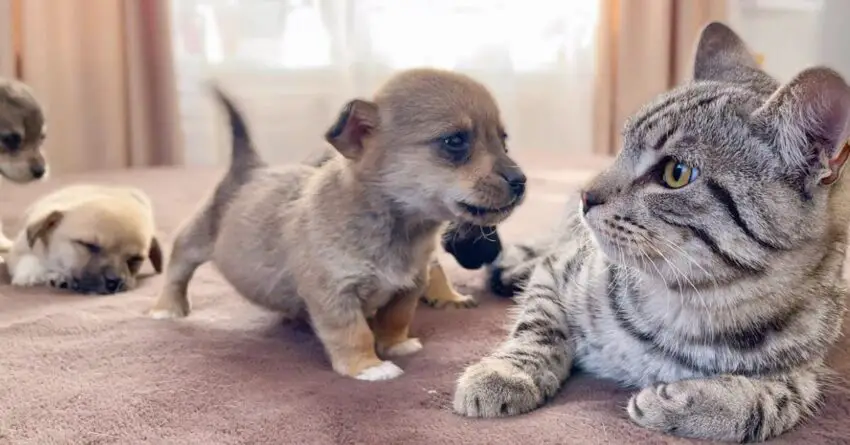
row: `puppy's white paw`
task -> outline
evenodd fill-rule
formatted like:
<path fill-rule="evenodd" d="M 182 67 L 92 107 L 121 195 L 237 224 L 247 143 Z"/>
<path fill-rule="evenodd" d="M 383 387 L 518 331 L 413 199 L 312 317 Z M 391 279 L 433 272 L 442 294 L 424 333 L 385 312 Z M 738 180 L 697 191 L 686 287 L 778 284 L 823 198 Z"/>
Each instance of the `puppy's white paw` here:
<path fill-rule="evenodd" d="M 400 367 L 389 361 L 385 361 L 380 364 L 366 369 L 360 372 L 355 378 L 359 380 L 370 381 L 377 381 L 393 379 L 402 375 L 404 371 Z"/>
<path fill-rule="evenodd" d="M 418 338 L 409 338 L 409 339 L 389 347 L 383 353 L 388 357 L 399 357 L 413 354 L 419 351 L 424 347 Z"/>
<path fill-rule="evenodd" d="M 11 250 L 13 246 L 13 241 L 9 239 L 3 234 L 0 231 L 0 252 L 7 252 Z"/>
<path fill-rule="evenodd" d="M 454 308 L 458 309 L 473 308 L 478 306 L 478 303 L 474 297 L 462 294 L 456 294 L 450 299 L 446 299 L 430 297 L 426 295 L 422 297 L 422 301 L 432 308 L 439 309 Z"/>
<path fill-rule="evenodd" d="M 32 255 L 25 255 L 19 259 L 13 270 L 10 271 L 11 275 L 11 284 L 15 286 L 20 286 L 24 287 L 40 285 L 47 283 L 49 279 L 48 273 L 36 256 Z"/>
<path fill-rule="evenodd" d="M 153 319 L 159 320 L 163 320 L 180 318 L 184 318 L 187 314 L 181 311 L 177 311 L 164 309 L 153 309 L 148 311 L 148 316 Z"/>

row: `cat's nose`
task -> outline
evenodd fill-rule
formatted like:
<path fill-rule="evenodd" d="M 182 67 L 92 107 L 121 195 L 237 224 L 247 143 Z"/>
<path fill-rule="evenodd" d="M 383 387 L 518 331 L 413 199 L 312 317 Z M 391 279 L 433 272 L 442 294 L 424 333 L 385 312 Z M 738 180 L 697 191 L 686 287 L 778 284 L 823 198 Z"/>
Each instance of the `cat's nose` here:
<path fill-rule="evenodd" d="M 582 207 L 582 213 L 586 215 L 590 210 L 591 208 L 605 203 L 601 195 L 586 190 L 581 193 Z"/>

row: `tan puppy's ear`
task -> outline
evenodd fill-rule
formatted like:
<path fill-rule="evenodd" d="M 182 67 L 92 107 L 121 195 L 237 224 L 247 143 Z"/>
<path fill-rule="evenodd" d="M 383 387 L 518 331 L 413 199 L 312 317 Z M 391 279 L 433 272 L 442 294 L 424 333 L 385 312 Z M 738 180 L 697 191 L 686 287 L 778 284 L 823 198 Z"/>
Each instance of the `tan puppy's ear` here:
<path fill-rule="evenodd" d="M 325 140 L 347 159 L 356 159 L 360 157 L 363 151 L 363 140 L 377 128 L 379 121 L 378 108 L 374 103 L 359 99 L 354 99 L 346 104 L 334 124 L 325 134 Z"/>
<path fill-rule="evenodd" d="M 30 224 L 26 229 L 27 242 L 31 249 L 37 239 L 42 239 L 45 243 L 47 237 L 53 229 L 54 230 L 63 217 L 63 213 L 59 211 L 53 211 L 41 219 L 40 219 Z"/>
<path fill-rule="evenodd" d="M 163 260 L 163 255 L 160 244 L 157 238 L 153 236 L 151 243 L 148 254 L 148 257 L 151 262 L 156 273 L 158 274 L 162 272 Z"/>

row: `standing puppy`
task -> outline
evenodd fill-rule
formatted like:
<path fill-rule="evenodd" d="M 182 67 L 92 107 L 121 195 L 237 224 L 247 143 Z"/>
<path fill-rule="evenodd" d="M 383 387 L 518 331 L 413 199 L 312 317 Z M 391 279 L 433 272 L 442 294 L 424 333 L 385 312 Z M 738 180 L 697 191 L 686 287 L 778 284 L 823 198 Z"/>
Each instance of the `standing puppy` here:
<path fill-rule="evenodd" d="M 423 346 L 407 334 L 417 303 L 428 284 L 429 268 L 440 230 L 447 221 L 459 220 L 482 225 L 494 224 L 505 218 L 524 199 L 525 175 L 506 154 L 504 131 L 496 103 L 485 87 L 465 76 L 437 70 L 420 69 L 402 72 L 388 82 L 371 101 L 356 99 L 347 104 L 325 138 L 340 153 L 318 168 L 302 165 L 273 169 L 265 165 L 256 154 L 241 116 L 227 98 L 218 93 L 230 116 L 233 135 L 232 164 L 208 203 L 182 228 L 175 241 L 162 292 L 150 314 L 156 318 L 181 317 L 189 314 L 188 283 L 196 267 L 211 259 L 225 278 L 246 298 L 259 305 L 292 316 L 307 314 L 337 373 L 365 380 L 380 380 L 398 377 L 403 370 L 383 358 L 414 353 Z"/>
<path fill-rule="evenodd" d="M 47 166 L 40 148 L 46 136 L 46 129 L 44 115 L 41 107 L 28 86 L 15 80 L 0 78 L 0 176 L 17 183 L 28 183 L 45 177 L 47 173 Z M 2 223 L 0 220 L 0 251 L 8 251 L 12 246 L 12 242 L 2 233 Z"/>

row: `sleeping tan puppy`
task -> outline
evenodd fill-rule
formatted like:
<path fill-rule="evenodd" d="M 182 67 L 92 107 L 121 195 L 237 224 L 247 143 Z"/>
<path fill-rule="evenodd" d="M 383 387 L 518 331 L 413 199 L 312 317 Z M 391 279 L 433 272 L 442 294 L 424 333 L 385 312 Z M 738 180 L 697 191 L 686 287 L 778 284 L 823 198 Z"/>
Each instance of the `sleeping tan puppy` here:
<path fill-rule="evenodd" d="M 48 285 L 87 294 L 110 294 L 134 288 L 136 284 L 136 277 L 145 259 L 149 258 L 156 272 L 160 273 L 162 266 L 162 252 L 154 233 L 155 229 L 150 201 L 143 191 L 130 188 L 89 185 L 75 185 L 58 190 L 39 199 L 26 211 L 24 227 L 15 240 L 8 259 L 9 270 L 13 285 L 23 286 Z"/>
<path fill-rule="evenodd" d="M 524 197 L 525 175 L 506 154 L 505 134 L 495 101 L 484 87 L 468 77 L 444 71 L 421 69 L 402 72 L 390 80 L 371 101 L 356 99 L 347 104 L 325 138 L 339 153 L 318 168 L 303 164 L 271 169 L 257 156 L 240 113 L 221 92 L 218 97 L 229 113 L 233 137 L 231 166 L 208 202 L 179 230 L 167 268 L 164 287 L 150 314 L 155 318 L 185 317 L 190 311 L 187 286 L 197 266 L 212 260 L 224 277 L 248 300 L 293 317 L 307 314 L 337 373 L 365 380 L 384 380 L 402 375 L 402 370 L 386 358 L 414 353 L 423 348 L 419 340 L 408 335 L 416 305 L 428 285 L 431 261 L 441 232 L 447 222 L 459 220 L 491 225 L 506 218 Z"/>
<path fill-rule="evenodd" d="M 12 79 L 0 78 L 0 176 L 16 183 L 27 183 L 47 177 L 48 168 L 41 150 L 42 143 L 46 136 L 46 127 L 42 108 L 27 85 Z M 9 251 L 13 242 L 4 235 L 0 221 L 0 251 Z"/>

